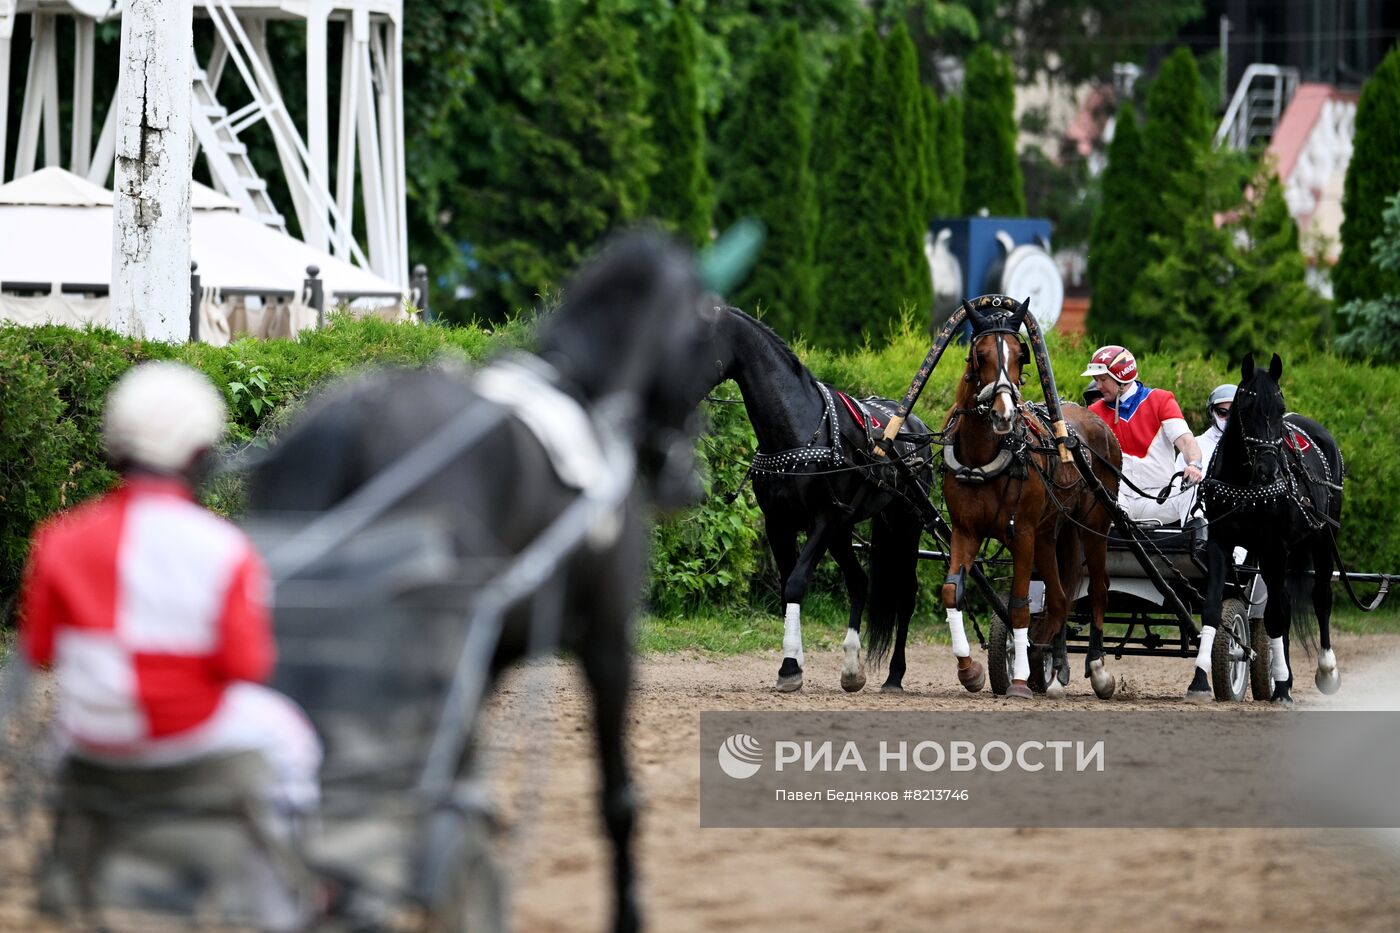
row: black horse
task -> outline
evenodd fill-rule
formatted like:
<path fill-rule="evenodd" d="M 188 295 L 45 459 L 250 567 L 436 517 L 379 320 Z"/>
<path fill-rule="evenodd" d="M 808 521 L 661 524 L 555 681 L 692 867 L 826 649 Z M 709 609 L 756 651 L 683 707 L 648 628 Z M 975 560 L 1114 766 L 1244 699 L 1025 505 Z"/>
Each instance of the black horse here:
<path fill-rule="evenodd" d="M 1231 415 L 1202 485 L 1202 499 L 1209 524 L 1207 555 L 1208 583 L 1202 615 L 1203 625 L 1219 629 L 1225 581 L 1231 571 L 1234 547 L 1244 547 L 1258 565 L 1268 591 L 1264 622 L 1271 642 L 1272 702 L 1291 704 L 1292 673 L 1288 661 L 1290 620 L 1299 634 L 1312 634 L 1312 616 L 1305 607 L 1311 577 L 1311 597 L 1321 646 L 1315 680 L 1319 690 L 1330 695 L 1340 688 L 1340 679 L 1330 641 L 1331 581 L 1334 564 L 1334 535 L 1340 528 L 1344 467 L 1339 447 L 1330 433 L 1315 420 L 1286 411 L 1279 383 L 1284 364 L 1275 353 L 1266 372 L 1256 368 L 1252 354 L 1245 357 Z M 1211 690 L 1204 670 L 1197 668 L 1189 694 Z"/>
<path fill-rule="evenodd" d="M 867 680 L 860 654 L 860 622 L 868 603 L 870 622 L 869 658 L 877 664 L 894 643 L 885 690 L 902 690 L 907 632 L 917 593 L 916 566 L 922 527 L 911 502 L 927 502 L 933 475 L 926 462 L 913 468 L 913 479 L 871 451 L 898 403 L 887 399 L 856 400 L 817 380 L 773 329 L 732 306 L 721 312 L 714 349 L 714 385 L 732 378 L 738 385 L 759 444 L 751 470 L 770 548 L 777 566 L 785 608 L 784 656 L 775 687 L 783 693 L 799 690 L 804 679 L 800 608 L 815 566 L 828 551 L 842 571 L 851 604 L 841 680 L 843 690 L 861 690 Z M 868 579 L 853 549 L 853 526 L 872 519 Z M 927 426 L 910 416 L 905 429 L 912 435 L 927 434 Z M 917 444 L 907 440 L 896 444 L 901 455 L 918 457 Z M 798 549 L 798 534 L 806 533 L 805 545 Z"/>
<path fill-rule="evenodd" d="M 496 361 L 475 374 L 451 367 L 379 372 L 342 386 L 315 404 L 250 476 L 250 507 L 258 511 L 330 509 L 469 410 L 485 410 L 500 415 L 482 437 L 405 495 L 393 508 L 398 516 L 427 511 L 451 528 L 463 566 L 500 565 L 537 540 L 571 505 L 590 493 L 589 472 L 608 465 L 606 458 L 577 458 L 580 446 L 635 450 L 638 475 L 619 511 L 595 527 L 584 544 L 567 555 L 535 599 L 509 610 L 490 662 L 489 681 L 530 651 L 551 648 L 531 641 L 531 614 L 541 604 L 555 605 L 560 642 L 580 659 L 592 691 L 602 778 L 602 811 L 613 854 L 616 930 L 632 930 L 640 926 L 631 845 L 636 805 L 624 752 L 624 725 L 632 672 L 632 623 L 645 573 L 646 521 L 651 505 L 676 503 L 699 492 L 693 461 L 695 409 L 707 388 L 714 318 L 688 253 L 651 234 L 632 234 L 619 240 L 572 282 L 561 305 L 540 327 L 534 356 L 511 361 Z M 501 398 L 501 386 L 517 385 L 525 403 L 549 399 L 542 424 L 527 425 L 530 413 Z M 603 437 L 601 412 L 631 414 L 609 422 L 612 434 Z"/>

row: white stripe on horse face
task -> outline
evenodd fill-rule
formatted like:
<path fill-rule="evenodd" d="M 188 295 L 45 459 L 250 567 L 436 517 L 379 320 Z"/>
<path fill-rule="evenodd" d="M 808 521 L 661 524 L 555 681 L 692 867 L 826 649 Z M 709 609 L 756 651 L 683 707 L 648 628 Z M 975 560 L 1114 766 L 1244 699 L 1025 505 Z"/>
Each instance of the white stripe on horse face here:
<path fill-rule="evenodd" d="M 1008 366 L 1012 348 L 1007 344 L 1012 344 L 1014 338 L 1004 335 L 999 337 L 1002 351 L 999 357 L 999 369 L 994 388 L 994 403 L 993 408 L 996 414 L 1008 424 L 1014 416 L 1015 411 L 1014 400 L 1014 385 L 1009 377 Z M 1019 355 L 1019 345 L 1014 349 Z"/>

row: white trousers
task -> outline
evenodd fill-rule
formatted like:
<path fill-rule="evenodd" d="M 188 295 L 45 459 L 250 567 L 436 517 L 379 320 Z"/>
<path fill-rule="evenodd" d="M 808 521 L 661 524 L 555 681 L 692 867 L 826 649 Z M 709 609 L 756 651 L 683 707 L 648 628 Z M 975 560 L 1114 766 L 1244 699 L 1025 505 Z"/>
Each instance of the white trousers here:
<path fill-rule="evenodd" d="M 192 730 L 171 737 L 145 740 L 115 754 L 108 749 L 88 750 L 81 743 L 59 736 L 60 751 L 77 753 L 90 760 L 113 766 L 155 767 L 182 764 L 214 755 L 251 751 L 261 753 L 269 766 L 268 801 L 279 809 L 302 813 L 312 811 L 319 802 L 318 772 L 322 757 L 322 745 L 304 712 L 291 699 L 263 685 L 237 681 L 227 688 L 218 708 L 210 718 Z"/>

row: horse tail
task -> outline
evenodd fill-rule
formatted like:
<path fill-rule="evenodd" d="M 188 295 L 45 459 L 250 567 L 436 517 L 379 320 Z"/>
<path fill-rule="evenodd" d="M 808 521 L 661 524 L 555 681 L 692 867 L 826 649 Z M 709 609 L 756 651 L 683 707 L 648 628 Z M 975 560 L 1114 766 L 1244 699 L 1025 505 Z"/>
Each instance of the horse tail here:
<path fill-rule="evenodd" d="M 911 515 L 900 513 L 891 508 L 873 517 L 869 563 L 870 592 L 867 607 L 869 624 L 868 659 L 874 664 L 879 664 L 889 649 L 901 617 L 907 625 L 917 593 L 917 563 L 921 528 Z"/>
<path fill-rule="evenodd" d="M 1291 629 L 1293 640 L 1301 644 L 1306 654 L 1311 658 L 1317 646 L 1318 623 L 1313 606 L 1312 597 L 1315 569 L 1313 558 L 1309 548 L 1302 547 L 1293 549 L 1285 569 L 1285 582 L 1289 603 Z"/>

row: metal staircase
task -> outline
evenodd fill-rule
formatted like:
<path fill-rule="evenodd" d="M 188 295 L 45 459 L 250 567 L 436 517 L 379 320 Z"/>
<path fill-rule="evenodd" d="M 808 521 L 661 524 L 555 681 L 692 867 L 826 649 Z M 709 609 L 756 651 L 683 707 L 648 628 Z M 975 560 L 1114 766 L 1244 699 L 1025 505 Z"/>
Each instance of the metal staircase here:
<path fill-rule="evenodd" d="M 1299 83 L 1298 69 L 1272 65 L 1252 64 L 1245 70 L 1214 139 L 1216 146 L 1224 145 L 1235 151 L 1247 151 L 1260 141 L 1267 142 L 1272 136 Z"/>
<path fill-rule="evenodd" d="M 219 102 L 204 70 L 196 68 L 193 74 L 191 119 L 195 136 L 207 159 L 211 174 L 219 188 L 238 204 L 241 212 L 272 228 L 286 233 L 285 218 L 277 210 L 269 196 L 267 183 L 259 175 L 248 157 L 246 145 L 239 140 L 238 132 L 251 122 L 247 112 L 254 104 L 231 115 Z"/>

